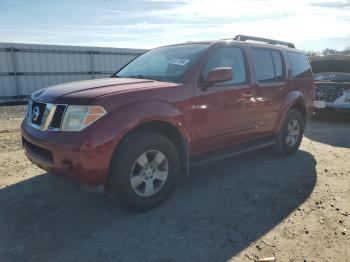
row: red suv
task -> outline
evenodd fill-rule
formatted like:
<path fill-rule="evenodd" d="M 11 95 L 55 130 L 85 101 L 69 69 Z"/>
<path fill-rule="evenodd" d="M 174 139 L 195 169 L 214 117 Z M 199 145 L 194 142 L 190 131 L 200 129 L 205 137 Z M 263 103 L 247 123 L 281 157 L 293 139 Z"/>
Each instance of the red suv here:
<path fill-rule="evenodd" d="M 110 78 L 67 83 L 46 88 L 33 93 L 28 104 L 27 116 L 22 123 L 22 144 L 29 159 L 37 165 L 51 173 L 69 178 L 91 186 L 102 186 L 129 208 L 143 210 L 156 206 L 168 196 L 179 175 L 188 173 L 190 166 L 272 145 L 279 154 L 288 155 L 296 152 L 301 142 L 307 117 L 312 110 L 314 89 L 313 76 L 308 59 L 303 53 L 295 49 L 293 44 L 274 40 L 239 35 L 233 39 L 203 42 L 191 42 L 157 48 L 144 53 L 122 68 Z"/>

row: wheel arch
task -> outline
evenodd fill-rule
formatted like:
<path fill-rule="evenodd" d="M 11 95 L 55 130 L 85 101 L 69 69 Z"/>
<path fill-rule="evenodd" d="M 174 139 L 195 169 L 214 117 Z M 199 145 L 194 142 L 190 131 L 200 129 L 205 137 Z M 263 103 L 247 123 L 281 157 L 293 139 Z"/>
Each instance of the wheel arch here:
<path fill-rule="evenodd" d="M 115 152 L 118 152 L 119 145 L 129 137 L 136 133 L 141 132 L 152 132 L 164 135 L 172 141 L 178 150 L 181 161 L 181 173 L 189 174 L 189 144 L 186 137 L 184 135 L 174 124 L 168 121 L 161 119 L 163 120 L 151 120 L 139 123 L 136 125 L 121 137 L 116 147 L 115 148 Z"/>
<path fill-rule="evenodd" d="M 298 102 L 295 102 L 295 103 L 291 105 L 291 107 L 287 110 L 289 111 L 291 109 L 295 109 L 299 111 L 302 115 L 304 119 L 304 121 L 306 120 L 307 116 L 307 112 L 306 105 L 302 103 Z"/>
<path fill-rule="evenodd" d="M 307 116 L 307 110 L 305 98 L 301 92 L 299 91 L 294 91 L 290 93 L 289 93 L 283 105 L 281 112 L 276 123 L 275 130 L 277 133 L 280 129 L 286 116 L 288 111 L 291 109 L 295 109 L 299 111 L 302 115 L 304 119 L 305 123 L 306 122 Z"/>

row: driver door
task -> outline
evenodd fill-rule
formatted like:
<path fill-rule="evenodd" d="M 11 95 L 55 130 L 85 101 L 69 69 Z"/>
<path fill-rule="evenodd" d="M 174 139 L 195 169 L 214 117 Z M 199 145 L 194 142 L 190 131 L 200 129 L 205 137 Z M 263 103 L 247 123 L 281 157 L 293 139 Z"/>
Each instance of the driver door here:
<path fill-rule="evenodd" d="M 201 80 L 199 85 L 196 89 L 195 104 L 195 113 L 193 121 L 193 131 L 195 140 L 193 149 L 195 153 L 199 153 L 230 145 L 249 139 L 253 135 L 255 128 L 254 105 L 251 99 L 253 96 L 253 91 L 251 86 L 248 81 L 247 76 L 244 53 L 242 48 L 237 46 L 226 46 L 224 47 L 218 47 L 211 55 L 201 72 Z M 231 67 L 233 71 L 233 79 L 225 82 L 208 85 L 205 82 L 210 71 L 219 67 Z"/>

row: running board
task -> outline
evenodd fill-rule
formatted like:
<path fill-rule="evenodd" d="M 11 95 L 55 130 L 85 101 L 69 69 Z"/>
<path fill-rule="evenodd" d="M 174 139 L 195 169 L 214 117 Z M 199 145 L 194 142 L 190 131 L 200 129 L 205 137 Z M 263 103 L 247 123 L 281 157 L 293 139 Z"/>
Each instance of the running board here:
<path fill-rule="evenodd" d="M 191 166 L 197 166 L 205 164 L 230 157 L 256 150 L 276 144 L 276 138 L 277 137 L 273 136 L 266 137 L 257 139 L 249 141 L 239 144 L 223 149 L 208 153 L 198 155 L 191 157 L 190 164 L 191 162 Z"/>

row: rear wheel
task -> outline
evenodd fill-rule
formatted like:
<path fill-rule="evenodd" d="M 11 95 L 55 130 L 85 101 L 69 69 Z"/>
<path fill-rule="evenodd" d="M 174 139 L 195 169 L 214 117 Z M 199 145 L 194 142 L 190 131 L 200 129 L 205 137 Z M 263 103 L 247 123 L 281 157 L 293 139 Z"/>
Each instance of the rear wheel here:
<path fill-rule="evenodd" d="M 280 155 L 289 155 L 295 153 L 298 149 L 301 143 L 304 131 L 305 126 L 305 122 L 304 118 L 300 112 L 295 109 L 291 109 L 288 113 L 278 134 L 277 138 L 277 142 L 274 149 Z"/>
<path fill-rule="evenodd" d="M 135 210 L 145 210 L 150 209 L 160 204 L 169 194 L 174 186 L 179 173 L 180 160 L 177 149 L 171 140 L 160 134 L 146 132 L 140 132 L 131 135 L 124 140 L 115 154 L 112 159 L 112 163 L 107 184 L 107 189 L 112 197 L 118 199 L 125 207 Z"/>

